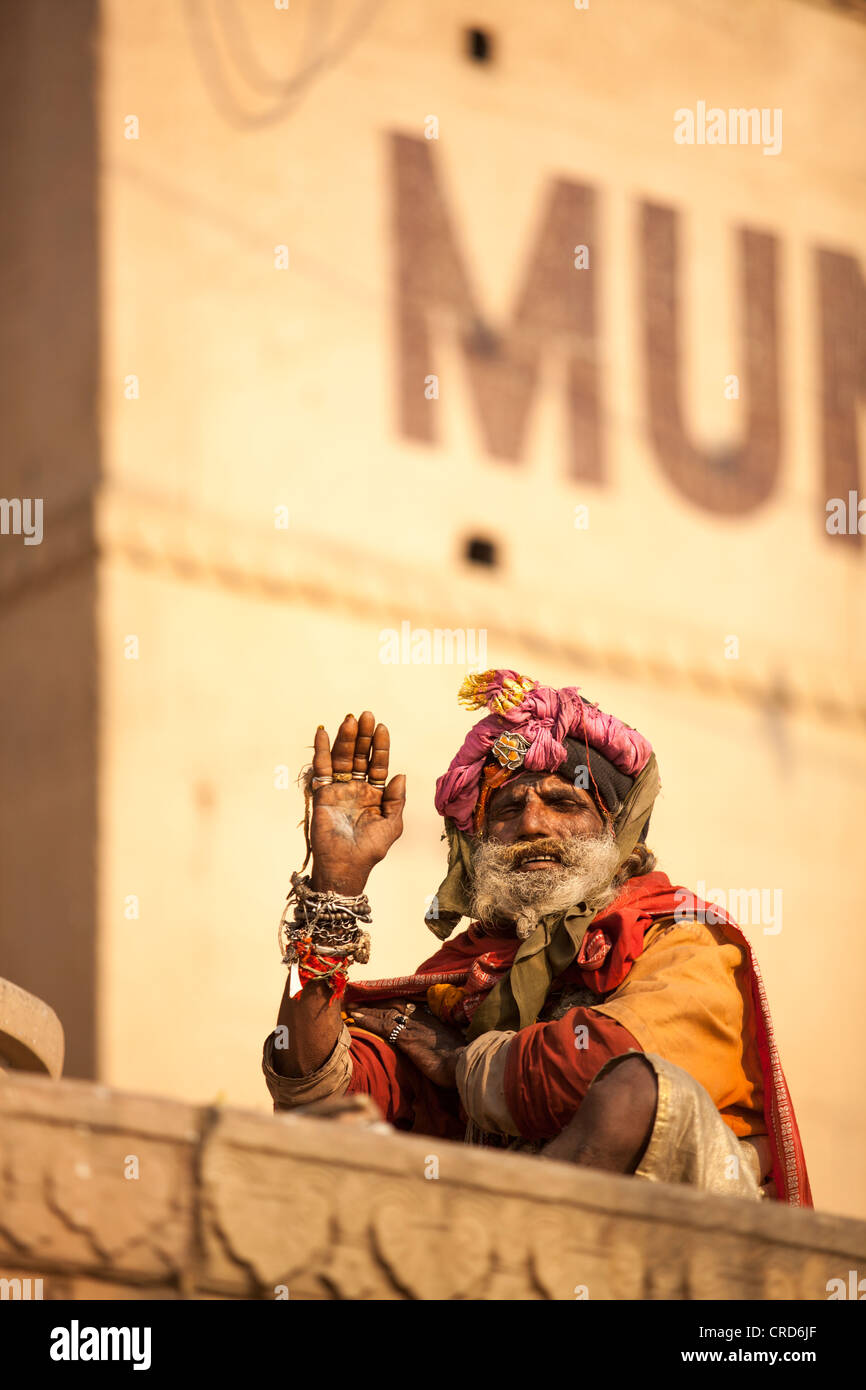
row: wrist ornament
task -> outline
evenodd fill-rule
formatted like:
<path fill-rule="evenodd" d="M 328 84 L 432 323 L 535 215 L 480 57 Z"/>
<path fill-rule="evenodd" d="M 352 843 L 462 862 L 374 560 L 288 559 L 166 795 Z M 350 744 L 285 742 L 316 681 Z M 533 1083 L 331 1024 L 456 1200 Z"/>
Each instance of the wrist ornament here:
<path fill-rule="evenodd" d="M 362 924 L 371 922 L 370 904 L 365 894 L 349 896 L 330 890 L 316 891 L 311 888 L 309 875 L 302 876 L 295 871 L 279 927 L 278 938 L 282 961 L 289 969 L 289 997 L 294 999 L 311 979 L 331 981 L 330 1002 L 343 996 L 348 980 L 348 966 L 354 962 L 365 964 L 370 958 L 371 937 Z"/>

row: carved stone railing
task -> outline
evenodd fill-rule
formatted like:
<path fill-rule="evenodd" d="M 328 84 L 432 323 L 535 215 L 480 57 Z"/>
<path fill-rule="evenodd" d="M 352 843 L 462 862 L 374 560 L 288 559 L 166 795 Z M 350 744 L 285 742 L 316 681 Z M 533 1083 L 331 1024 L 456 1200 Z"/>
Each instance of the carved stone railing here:
<path fill-rule="evenodd" d="M 44 1079 L 7 1072 L 0 1079 L 0 1277 L 14 1296 L 30 1280 L 45 1299 L 191 1297 L 329 1299 L 787 1299 L 825 1300 L 830 1280 L 866 1276 L 866 1223 L 668 1186 L 393 1132 L 372 1121 L 371 1104 L 359 1098 L 355 1111 L 336 1119 L 264 1115 L 127 1094 L 90 1083 Z"/>

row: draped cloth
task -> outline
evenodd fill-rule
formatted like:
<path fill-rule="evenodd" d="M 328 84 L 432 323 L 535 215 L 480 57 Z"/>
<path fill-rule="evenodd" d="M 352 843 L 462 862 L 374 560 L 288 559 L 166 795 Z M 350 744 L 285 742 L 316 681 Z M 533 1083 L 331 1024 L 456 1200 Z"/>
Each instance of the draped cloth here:
<path fill-rule="evenodd" d="M 512 935 L 490 936 L 476 923 L 452 941 L 447 940 L 462 917 L 471 917 L 473 834 L 484 777 L 493 760 L 513 771 L 571 771 L 570 739 L 584 744 L 590 777 L 595 754 L 607 762 L 607 789 L 596 787 L 617 847 L 617 870 L 623 866 L 643 836 L 661 783 L 653 748 L 640 733 L 581 696 L 577 687 L 551 688 L 511 670 L 497 669 L 467 677 L 459 698 L 468 707 L 489 711 L 470 731 L 445 773 L 437 781 L 435 804 L 443 818 L 449 850 L 447 873 L 426 915 L 427 925 L 445 944 L 410 976 L 349 984 L 346 1003 L 425 998 L 432 985 L 453 986 L 459 1003 L 449 1005 L 448 1020 L 462 1028 L 468 1043 L 490 1031 L 518 1032 L 537 1022 L 553 986 L 564 977 L 604 998 L 623 984 L 644 949 L 645 933 L 662 919 L 712 921 L 745 953 L 757 1035 L 767 1131 L 773 1148 L 773 1175 L 779 1199 L 795 1205 L 811 1205 L 811 1195 L 793 1109 L 778 1055 L 763 983 L 748 940 L 734 921 L 713 907 L 705 918 L 706 906 L 686 890 L 673 887 L 665 874 L 653 873 L 628 880 L 615 902 L 599 914 L 583 901 L 541 918 L 527 940 Z"/>
<path fill-rule="evenodd" d="M 604 997 L 626 981 L 633 962 L 642 954 L 645 933 L 661 919 L 710 921 L 744 952 L 748 967 L 763 1087 L 764 1116 L 773 1154 L 772 1172 L 778 1199 L 793 1205 L 812 1206 L 812 1198 L 798 1128 L 777 1048 L 764 985 L 751 945 L 740 927 L 715 905 L 708 905 L 684 888 L 673 886 L 664 873 L 656 872 L 629 880 L 614 903 L 584 927 L 575 953 L 556 971 L 560 956 L 547 964 L 557 975 L 568 968 L 568 979 Z M 458 986 L 465 991 L 466 1037 L 474 1037 L 485 1031 L 516 1026 L 499 1021 L 504 1010 L 510 1017 L 519 1010 L 518 1028 L 536 1021 L 545 1001 L 542 997 L 532 1018 L 532 982 L 529 992 L 505 988 L 523 949 L 532 944 L 533 938 L 521 944 L 515 936 L 490 937 L 476 924 L 443 946 L 411 975 L 382 980 L 349 983 L 346 996 L 348 1004 L 383 1003 L 392 999 L 424 999 L 430 986 L 440 983 Z M 529 959 L 545 955 L 541 945 Z M 574 939 L 568 930 L 565 939 L 574 947 Z"/>

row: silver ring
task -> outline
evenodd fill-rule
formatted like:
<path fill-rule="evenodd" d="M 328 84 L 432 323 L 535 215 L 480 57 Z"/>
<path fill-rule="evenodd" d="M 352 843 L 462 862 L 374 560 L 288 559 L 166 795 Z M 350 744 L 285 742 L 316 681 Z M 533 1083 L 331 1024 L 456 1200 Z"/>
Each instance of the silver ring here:
<path fill-rule="evenodd" d="M 329 775 L 317 777 L 314 776 L 311 781 L 311 788 L 315 790 L 322 786 L 330 784 L 334 781 L 333 777 Z"/>
<path fill-rule="evenodd" d="M 389 1043 L 393 1044 L 400 1033 L 405 1029 L 409 1022 L 409 1018 L 404 1014 L 399 1014 L 395 1025 L 388 1037 Z"/>
<path fill-rule="evenodd" d="M 366 781 L 367 779 L 366 773 L 353 771 L 351 775 L 353 780 L 361 780 Z"/>
<path fill-rule="evenodd" d="M 385 781 L 373 781 L 372 779 L 368 779 L 369 781 L 369 785 L 378 789 L 384 789 L 387 785 Z"/>

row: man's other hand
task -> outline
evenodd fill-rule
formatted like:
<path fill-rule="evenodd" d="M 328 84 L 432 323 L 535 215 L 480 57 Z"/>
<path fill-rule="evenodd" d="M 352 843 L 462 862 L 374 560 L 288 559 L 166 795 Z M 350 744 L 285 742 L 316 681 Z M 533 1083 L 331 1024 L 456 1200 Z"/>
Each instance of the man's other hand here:
<path fill-rule="evenodd" d="M 459 1031 L 445 1024 L 426 1011 L 421 1015 L 415 1005 L 394 1000 L 385 1007 L 361 1007 L 349 1006 L 349 1016 L 360 1028 L 387 1040 L 401 1015 L 408 1014 L 409 1023 L 401 1029 L 392 1045 L 404 1053 L 425 1077 L 440 1087 L 452 1089 L 456 1088 L 456 1069 L 460 1054 L 465 1049 L 465 1040 Z"/>

